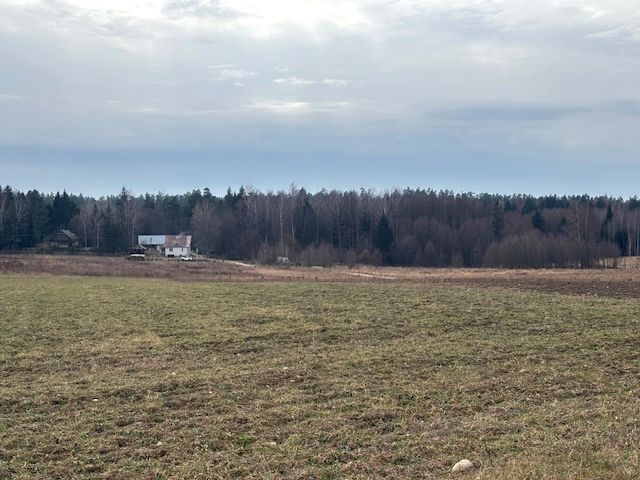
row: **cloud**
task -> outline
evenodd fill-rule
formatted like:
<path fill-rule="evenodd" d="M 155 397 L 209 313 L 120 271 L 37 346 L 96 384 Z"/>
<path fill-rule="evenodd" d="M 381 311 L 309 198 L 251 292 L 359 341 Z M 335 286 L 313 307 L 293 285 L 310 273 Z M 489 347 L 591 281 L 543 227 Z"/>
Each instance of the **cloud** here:
<path fill-rule="evenodd" d="M 248 105 L 249 108 L 254 109 L 279 113 L 292 113 L 309 111 L 313 106 L 313 104 L 309 102 L 293 101 L 263 101 L 257 102 Z"/>
<path fill-rule="evenodd" d="M 218 82 L 235 81 L 234 84 L 240 83 L 236 81 L 256 76 L 258 72 L 243 69 L 233 64 L 223 64 L 221 65 L 210 65 L 206 68 L 215 72 L 211 80 Z M 238 85 L 242 87 L 242 84 Z"/>
<path fill-rule="evenodd" d="M 302 78 L 300 77 L 290 76 L 288 77 L 277 78 L 273 80 L 274 83 L 282 85 L 290 85 L 299 86 L 319 84 L 333 86 L 344 86 L 349 84 L 349 81 L 341 79 L 335 79 L 329 78 L 321 80 L 315 80 Z"/>
<path fill-rule="evenodd" d="M 290 101 L 267 100 L 250 103 L 246 107 L 251 109 L 280 114 L 305 113 L 337 113 L 342 112 L 352 107 L 351 102 L 318 102 Z"/>
<path fill-rule="evenodd" d="M 38 147 L 163 149 L 197 145 L 214 153 L 224 147 L 240 152 L 276 148 L 282 158 L 295 158 L 300 151 L 322 150 L 329 142 L 338 154 L 385 155 L 395 159 L 422 158 L 437 150 L 438 159 L 458 155 L 474 162 L 476 152 L 504 154 L 516 161 L 527 156 L 566 158 L 572 151 L 577 157 L 607 163 L 616 158 L 638 161 L 640 150 L 637 127 L 640 98 L 640 4 L 626 0 L 567 0 L 552 2 L 473 0 L 195 0 L 20 0 L 0 0 L 0 64 L 11 66 L 1 80 L 0 146 L 17 144 Z"/>
<path fill-rule="evenodd" d="M 492 42 L 483 41 L 470 44 L 467 50 L 469 58 L 474 62 L 483 65 L 491 67 L 512 66 L 518 62 L 525 62 L 531 59 L 535 54 L 531 48 L 509 46 L 505 46 Z"/>
<path fill-rule="evenodd" d="M 322 84 L 333 86 L 344 86 L 349 84 L 350 83 L 348 80 L 331 78 L 326 78 L 321 81 Z"/>
<path fill-rule="evenodd" d="M 309 85 L 317 83 L 316 81 L 302 78 L 298 77 L 285 77 L 283 78 L 278 78 L 274 79 L 274 83 L 278 84 L 299 85 Z"/>
<path fill-rule="evenodd" d="M 0 93 L 0 101 L 19 101 L 24 100 L 27 98 L 26 97 L 18 95 L 8 94 L 4 94 Z"/>

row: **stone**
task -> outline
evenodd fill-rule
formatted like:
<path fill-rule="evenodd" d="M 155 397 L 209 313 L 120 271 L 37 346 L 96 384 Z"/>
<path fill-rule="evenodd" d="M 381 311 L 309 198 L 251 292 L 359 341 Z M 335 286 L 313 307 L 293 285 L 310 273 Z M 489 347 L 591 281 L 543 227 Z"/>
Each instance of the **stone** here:
<path fill-rule="evenodd" d="M 454 465 L 452 469 L 452 473 L 460 473 L 473 469 L 474 467 L 473 463 L 467 459 L 463 459 Z"/>

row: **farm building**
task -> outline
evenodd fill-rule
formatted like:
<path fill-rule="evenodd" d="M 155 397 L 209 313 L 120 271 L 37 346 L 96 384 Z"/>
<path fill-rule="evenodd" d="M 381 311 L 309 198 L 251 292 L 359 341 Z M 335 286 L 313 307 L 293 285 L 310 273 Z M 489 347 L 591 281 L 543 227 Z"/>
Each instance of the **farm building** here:
<path fill-rule="evenodd" d="M 163 254 L 167 257 L 187 257 L 191 255 L 191 235 L 138 235 L 138 244 L 148 249 L 155 249 Z"/>
<path fill-rule="evenodd" d="M 146 248 L 154 248 L 159 251 L 163 251 L 162 250 L 165 244 L 167 235 L 138 235 L 138 244 Z"/>
<path fill-rule="evenodd" d="M 62 229 L 52 235 L 49 239 L 49 244 L 50 248 L 74 248 L 79 246 L 79 238 L 71 231 L 66 229 Z"/>
<path fill-rule="evenodd" d="M 192 235 L 167 235 L 164 247 L 164 252 L 166 257 L 187 257 L 191 255 L 191 243 Z"/>

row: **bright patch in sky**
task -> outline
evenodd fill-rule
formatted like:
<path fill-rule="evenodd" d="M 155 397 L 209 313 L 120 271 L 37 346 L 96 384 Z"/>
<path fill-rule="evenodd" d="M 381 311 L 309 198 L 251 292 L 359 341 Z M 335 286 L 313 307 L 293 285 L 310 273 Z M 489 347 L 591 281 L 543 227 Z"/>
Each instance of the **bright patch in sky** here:
<path fill-rule="evenodd" d="M 267 1 L 255 0 L 222 0 L 218 3 L 221 8 L 237 14 L 244 19 L 239 22 L 248 28 L 253 28 L 257 32 L 267 35 L 281 30 L 290 24 L 312 30 L 323 24 L 332 24 L 342 28 L 350 28 L 365 25 L 369 22 L 360 12 L 356 2 L 348 1 L 313 0 L 302 1 L 298 0 L 271 0 Z"/>
<path fill-rule="evenodd" d="M 154 1 L 134 0 L 0 0 L 0 150 L 4 180 L 31 186 L 23 172 L 38 171 L 47 159 L 56 158 L 57 169 L 43 179 L 52 189 L 65 182 L 90 183 L 99 178 L 121 187 L 121 165 L 184 154 L 186 170 L 179 187 L 188 187 L 207 176 L 223 177 L 221 184 L 312 184 L 318 186 L 387 186 L 408 183 L 469 190 L 516 191 L 586 190 L 635 194 L 634 174 L 640 174 L 640 3 L 620 0 L 565 0 L 545 1 L 513 0 L 172 0 Z M 75 168 L 74 157 L 106 173 L 100 177 Z M 158 179 L 172 189 L 175 178 Z"/>

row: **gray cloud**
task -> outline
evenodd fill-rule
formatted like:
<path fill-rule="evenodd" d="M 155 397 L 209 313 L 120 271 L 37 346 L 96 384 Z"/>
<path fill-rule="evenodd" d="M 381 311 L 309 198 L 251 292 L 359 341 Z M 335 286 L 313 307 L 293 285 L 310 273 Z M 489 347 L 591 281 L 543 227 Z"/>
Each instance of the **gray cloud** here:
<path fill-rule="evenodd" d="M 205 152 L 201 163 L 191 158 L 195 169 L 217 152 L 232 152 L 248 156 L 272 154 L 284 160 L 314 151 L 360 162 L 386 154 L 417 168 L 416 159 L 457 158 L 460 163 L 502 157 L 524 161 L 532 155 L 553 165 L 591 162 L 604 171 L 613 163 L 634 164 L 640 151 L 637 133 L 640 110 L 640 6 L 621 0 L 546 2 L 474 0 L 314 0 L 232 1 L 178 0 L 49 1 L 11 0 L 0 3 L 0 63 L 5 66 L 0 81 L 0 150 L 20 148 L 128 149 L 134 154 L 146 150 L 192 148 Z M 417 170 L 417 177 L 447 176 L 447 164 L 435 169 Z M 381 168 L 381 182 L 394 172 L 394 166 Z"/>
<path fill-rule="evenodd" d="M 544 122 L 562 119 L 568 119 L 583 116 L 598 115 L 629 116 L 640 116 L 640 102 L 631 100 L 594 103 L 585 105 L 539 104 L 508 104 L 500 103 L 481 105 L 470 105 L 465 107 L 445 109 L 427 113 L 427 115 L 434 115 L 438 117 L 459 121 L 470 121 L 488 123 L 497 121 L 509 123 L 518 122 Z"/>

